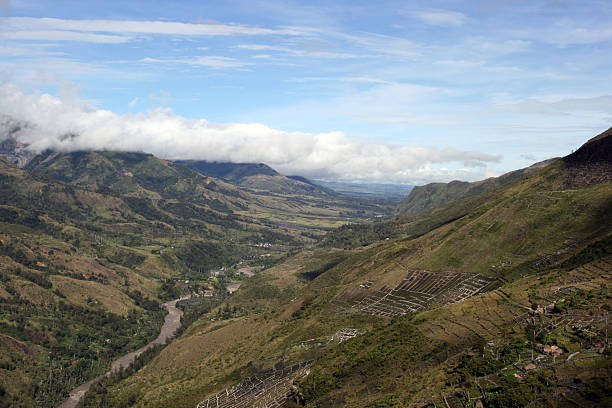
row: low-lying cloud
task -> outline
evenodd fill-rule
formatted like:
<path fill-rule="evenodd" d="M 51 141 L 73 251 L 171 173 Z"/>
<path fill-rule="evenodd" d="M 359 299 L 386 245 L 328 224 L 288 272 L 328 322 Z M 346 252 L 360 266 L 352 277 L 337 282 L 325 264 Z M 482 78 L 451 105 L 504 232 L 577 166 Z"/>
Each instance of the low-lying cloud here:
<path fill-rule="evenodd" d="M 165 159 L 186 159 L 228 162 L 263 162 L 286 174 L 293 174 L 313 178 L 414 183 L 430 180 L 452 179 L 456 177 L 473 178 L 475 174 L 484 174 L 487 163 L 500 161 L 501 157 L 480 152 L 424 147 L 403 147 L 352 140 L 342 132 L 319 133 L 287 132 L 256 123 L 215 123 L 202 119 L 188 119 L 175 114 L 169 109 L 158 109 L 136 114 L 119 114 L 94 107 L 78 98 L 60 98 L 46 94 L 26 94 L 17 86 L 3 83 L 0 87 L 0 113 L 28 125 L 14 135 L 36 152 L 48 149 L 63 151 L 92 150 L 111 150 L 148 152 Z M 8 123 L 0 119 L 0 139 L 6 137 Z M 456 169 L 450 171 L 447 165 Z"/>

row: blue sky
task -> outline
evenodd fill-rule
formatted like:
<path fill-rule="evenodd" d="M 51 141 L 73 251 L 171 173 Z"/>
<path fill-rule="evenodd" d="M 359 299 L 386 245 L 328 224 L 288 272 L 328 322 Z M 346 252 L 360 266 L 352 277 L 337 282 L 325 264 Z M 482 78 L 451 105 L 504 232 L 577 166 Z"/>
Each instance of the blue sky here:
<path fill-rule="evenodd" d="M 475 180 L 531 164 L 535 161 L 566 154 L 612 124 L 612 37 L 610 1 L 312 1 L 304 2 L 282 1 L 34 1 L 0 0 L 0 113 L 37 124 L 38 130 L 22 136 L 38 148 L 114 148 L 144 150 L 170 158 L 200 158 L 210 160 L 263 161 L 284 172 L 317 178 L 412 183 L 458 179 Z M 78 132 L 82 139 L 68 142 L 57 136 L 64 132 Z"/>

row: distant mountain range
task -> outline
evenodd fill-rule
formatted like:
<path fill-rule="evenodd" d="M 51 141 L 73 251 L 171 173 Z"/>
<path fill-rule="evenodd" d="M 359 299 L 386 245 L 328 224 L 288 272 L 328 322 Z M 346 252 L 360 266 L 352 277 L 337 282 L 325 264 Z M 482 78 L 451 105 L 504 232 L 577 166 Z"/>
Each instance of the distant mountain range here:
<path fill-rule="evenodd" d="M 412 190 L 415 186 L 399 184 L 375 183 L 361 183 L 353 182 L 333 181 L 315 180 L 315 182 L 321 185 L 340 193 L 353 196 L 374 198 L 381 199 L 386 199 L 397 200 L 405 198 Z"/>

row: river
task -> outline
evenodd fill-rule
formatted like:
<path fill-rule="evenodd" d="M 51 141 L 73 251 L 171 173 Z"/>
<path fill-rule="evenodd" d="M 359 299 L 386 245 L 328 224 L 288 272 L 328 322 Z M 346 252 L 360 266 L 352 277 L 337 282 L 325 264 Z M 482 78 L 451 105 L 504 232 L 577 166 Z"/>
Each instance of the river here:
<path fill-rule="evenodd" d="M 162 326 L 159 334 L 155 340 L 137 350 L 124 355 L 118 358 L 112 362 L 110 370 L 104 374 L 87 382 L 82 384 L 70 391 L 69 396 L 58 408 L 75 408 L 79 402 L 90 388 L 94 384 L 102 379 L 130 366 L 139 355 L 156 345 L 163 345 L 175 334 L 176 330 L 180 327 L 181 323 L 180 319 L 183 312 L 175 306 L 179 301 L 188 299 L 188 296 L 177 299 L 167 302 L 162 305 L 168 312 Z"/>

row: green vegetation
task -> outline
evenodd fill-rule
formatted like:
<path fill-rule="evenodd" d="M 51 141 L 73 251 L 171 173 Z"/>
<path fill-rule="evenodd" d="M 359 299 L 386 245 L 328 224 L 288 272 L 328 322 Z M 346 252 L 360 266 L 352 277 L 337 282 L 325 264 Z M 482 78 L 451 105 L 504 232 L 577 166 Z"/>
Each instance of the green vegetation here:
<path fill-rule="evenodd" d="M 85 406 L 190 407 L 218 393 L 228 396 L 233 387 L 258 373 L 276 373 L 298 364 L 308 364 L 308 376 L 295 376 L 294 405 L 315 407 L 468 406 L 501 407 L 538 406 L 601 406 L 609 403 L 611 310 L 612 238 L 611 183 L 605 171 L 608 154 L 594 151 L 605 160 L 584 161 L 580 153 L 497 181 L 477 194 L 460 192 L 458 201 L 436 203 L 425 211 L 376 222 L 346 224 L 330 232 L 314 246 L 316 236 L 331 224 L 349 220 L 340 216 L 341 200 L 332 209 L 292 195 L 281 199 L 273 193 L 248 191 L 199 175 L 184 180 L 190 169 L 170 163 L 154 163 L 152 156 L 109 153 L 79 154 L 31 164 L 38 177 L 52 177 L 55 165 L 67 184 L 40 179 L 7 166 L 1 188 L 14 194 L 2 202 L 2 300 L 13 308 L 24 298 L 32 305 L 66 305 L 77 314 L 89 316 L 96 329 L 107 315 L 119 338 L 133 333 L 134 319 L 150 319 L 152 328 L 158 301 L 189 292 L 215 289 L 215 296 L 185 301 L 184 330 L 166 348 L 153 352 L 126 373 L 99 383 L 88 398 Z M 13 349 L 1 352 L 0 369 L 23 381 L 2 382 L 3 392 L 11 398 L 23 391 L 32 401 L 45 394 L 35 388 L 30 367 L 43 367 L 43 359 L 23 349 L 49 351 L 57 344 L 76 344 L 72 332 L 63 337 L 45 327 L 47 314 L 29 305 L 30 314 L 19 327 L 18 316 L 6 316 L 0 329 Z M 384 312 L 363 314 L 338 306 L 338 301 L 357 299 L 368 290 L 387 295 L 408 277 L 429 276 L 427 283 L 438 289 L 457 277 L 478 274 L 498 278 L 485 292 L 463 297 L 470 289 L 469 279 L 444 290 L 439 301 L 411 313 L 405 303 L 402 316 L 390 318 Z M 267 267 L 244 281 L 240 269 L 259 265 Z M 49 333 L 49 341 L 16 334 L 34 331 Z M 109 357 L 120 350 L 109 344 L 97 354 Z M 67 349 L 60 349 L 54 362 L 70 361 Z M 231 297 L 223 290 L 231 283 L 242 283 Z M 595 139 L 597 148 L 609 148 L 609 137 Z M 419 299 L 397 296 L 395 305 Z M 152 333 L 144 331 L 132 341 L 142 341 Z M 79 334 L 81 320 L 70 323 Z M 81 366 L 75 373 L 95 373 Z M 18 359 L 19 350 L 32 357 Z M 299 230 L 311 222 L 317 227 Z M 88 291 L 80 298 L 76 289 Z M 279 387 L 280 397 L 288 390 Z M 284 228 L 273 227 L 282 220 Z"/>
<path fill-rule="evenodd" d="M 459 181 L 453 181 L 449 183 L 433 183 L 422 186 L 415 187 L 408 196 L 398 206 L 396 212 L 399 214 L 415 214 L 459 200 L 484 193 L 519 180 L 525 179 L 555 160 L 548 160 L 543 162 L 538 163 L 526 168 L 510 172 L 501 176 L 488 179 L 472 183 Z"/>

